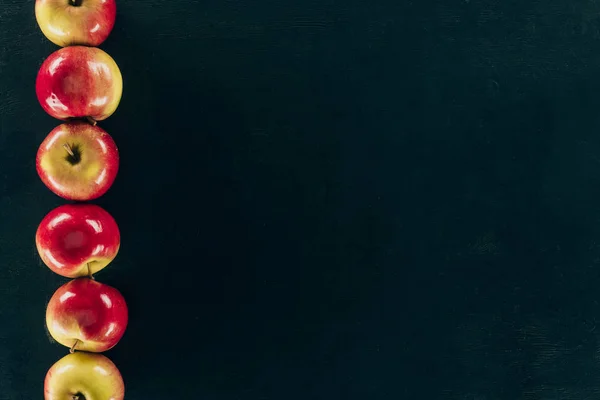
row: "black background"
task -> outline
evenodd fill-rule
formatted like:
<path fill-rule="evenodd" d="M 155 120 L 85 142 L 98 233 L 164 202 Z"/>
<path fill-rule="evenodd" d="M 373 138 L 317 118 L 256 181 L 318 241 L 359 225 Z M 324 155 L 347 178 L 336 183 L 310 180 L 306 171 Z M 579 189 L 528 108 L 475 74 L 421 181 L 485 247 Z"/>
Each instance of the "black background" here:
<path fill-rule="evenodd" d="M 118 365 L 126 381 L 126 399 L 217 399 L 221 400 L 320 399 L 585 399 L 600 393 L 600 329 L 596 329 L 600 292 L 600 5 L 594 0 L 501 1 L 497 0 L 378 0 L 217 0 L 119 1 L 117 26 L 102 48 L 115 58 L 124 76 L 124 95 L 117 113 L 100 125 L 112 134 L 121 152 L 121 171 L 111 191 L 97 202 L 116 218 L 122 233 L 122 247 L 117 259 L 96 278 L 120 289 L 129 302 L 131 317 L 127 335 L 107 355 Z M 0 400 L 41 399 L 44 374 L 67 350 L 49 340 L 44 327 L 45 304 L 63 280 L 41 264 L 33 244 L 36 227 L 46 213 L 63 202 L 46 189 L 35 174 L 34 157 L 40 142 L 58 122 L 45 114 L 35 99 L 35 78 L 40 64 L 56 47 L 43 37 L 34 19 L 33 1 L 0 0 Z"/>

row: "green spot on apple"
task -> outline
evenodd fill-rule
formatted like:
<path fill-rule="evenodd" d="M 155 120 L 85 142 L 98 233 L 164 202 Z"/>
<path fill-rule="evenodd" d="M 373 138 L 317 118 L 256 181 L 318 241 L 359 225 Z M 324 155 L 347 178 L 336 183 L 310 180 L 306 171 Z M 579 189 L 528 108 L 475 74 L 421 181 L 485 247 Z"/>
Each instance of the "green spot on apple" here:
<path fill-rule="evenodd" d="M 64 159 L 72 165 L 77 165 L 81 160 L 81 150 L 79 146 L 80 145 L 75 144 L 71 145 L 67 143 L 66 142 L 63 146 L 67 152 L 67 156 Z"/>

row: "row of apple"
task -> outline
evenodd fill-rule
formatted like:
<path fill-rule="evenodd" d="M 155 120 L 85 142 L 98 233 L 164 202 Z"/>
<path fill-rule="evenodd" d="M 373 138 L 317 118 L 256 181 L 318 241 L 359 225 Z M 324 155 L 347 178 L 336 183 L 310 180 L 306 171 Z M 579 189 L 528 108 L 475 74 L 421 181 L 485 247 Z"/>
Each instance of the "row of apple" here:
<path fill-rule="evenodd" d="M 73 203 L 60 206 L 48 213 L 38 227 L 35 238 L 37 250 L 43 263 L 56 273 L 71 280 L 57 289 L 48 303 L 46 311 L 46 325 L 49 333 L 57 342 L 70 349 L 70 353 L 54 364 L 46 374 L 44 392 L 46 400 L 122 400 L 124 396 L 124 382 L 116 365 L 101 353 L 115 347 L 124 334 L 128 323 L 128 307 L 119 290 L 95 280 L 93 275 L 111 263 L 119 251 L 121 238 L 116 221 L 106 210 L 89 202 L 105 194 L 113 184 L 119 168 L 119 154 L 116 144 L 109 134 L 97 125 L 115 112 L 120 102 L 123 89 L 122 75 L 114 59 L 97 47 L 105 41 L 114 27 L 116 16 L 116 0 L 36 0 L 35 7 L 36 20 L 44 35 L 60 48 L 44 60 L 37 75 L 36 92 L 40 104 L 46 113 L 63 122 L 50 132 L 39 147 L 36 159 L 36 169 L 42 181 L 53 193 Z"/>

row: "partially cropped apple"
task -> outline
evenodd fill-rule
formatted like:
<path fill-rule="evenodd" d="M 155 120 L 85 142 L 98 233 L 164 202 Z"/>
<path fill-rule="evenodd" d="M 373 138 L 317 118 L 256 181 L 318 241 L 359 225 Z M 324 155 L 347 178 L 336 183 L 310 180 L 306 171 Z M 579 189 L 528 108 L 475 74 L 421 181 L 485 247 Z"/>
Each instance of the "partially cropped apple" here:
<path fill-rule="evenodd" d="M 44 385 L 45 400 L 124 400 L 125 385 L 121 373 L 111 360 L 100 354 L 77 352 L 65 356 L 54 364 L 46 374 Z"/>
<path fill-rule="evenodd" d="M 118 290 L 110 286 L 88 278 L 78 278 L 63 285 L 55 292 L 48 304 L 46 312 L 46 323 L 49 333 L 57 342 L 74 350 L 93 352 L 104 352 L 114 347 L 120 340 L 124 334 L 128 323 L 128 309 L 124 298 Z"/>
<path fill-rule="evenodd" d="M 35 7 L 35 13 L 38 24 L 44 35 L 55 44 L 62 47 L 77 45 L 83 45 L 97 47 L 106 40 L 115 25 L 116 13 L 116 0 L 36 0 Z"/>
<path fill-rule="evenodd" d="M 116 177 L 119 166 L 119 155 L 117 147 L 110 135 L 98 126 L 93 126 L 85 122 L 70 122 L 61 125 L 50 132 L 38 149 L 36 161 L 36 167 L 38 174 L 45 185 L 53 192 L 59 196 L 68 200 L 81 201 L 87 201 L 95 199 L 106 193 L 112 185 Z"/>
<path fill-rule="evenodd" d="M 62 205 L 49 212 L 42 220 L 36 232 L 36 247 L 43 262 L 54 272 L 64 277 L 73 278 L 92 275 L 106 267 L 116 256 L 120 247 L 120 232 L 116 222 L 110 214 L 99 206 L 92 204 L 79 203 Z"/>
<path fill-rule="evenodd" d="M 42 64 L 37 76 L 36 85 L 36 92 L 38 100 L 45 111 L 50 115 L 58 119 L 65 120 L 76 118 L 85 118 L 93 122 L 103 120 L 112 115 L 118 107 L 122 96 L 123 84 L 121 72 L 113 58 L 101 49 L 93 47 L 79 46 L 73 46 L 60 49 L 51 54 Z"/>

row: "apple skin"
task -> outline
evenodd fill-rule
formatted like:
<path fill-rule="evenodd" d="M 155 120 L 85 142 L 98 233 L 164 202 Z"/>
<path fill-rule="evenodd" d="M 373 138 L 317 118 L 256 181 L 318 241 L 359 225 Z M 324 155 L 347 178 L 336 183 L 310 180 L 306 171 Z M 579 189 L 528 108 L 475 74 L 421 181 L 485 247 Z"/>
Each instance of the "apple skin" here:
<path fill-rule="evenodd" d="M 44 385 L 45 400 L 73 400 L 78 395 L 86 400 L 123 400 L 125 389 L 124 381 L 120 372 L 114 363 L 104 355 L 91 353 L 76 352 L 67 355 L 55 363 L 46 374 Z"/>
<path fill-rule="evenodd" d="M 117 289 L 89 278 L 77 278 L 59 287 L 50 300 L 46 310 L 46 325 L 51 336 L 59 343 L 65 346 L 76 350 L 100 353 L 111 349 L 118 343 L 124 334 L 128 323 L 128 309 L 124 298 Z"/>
<path fill-rule="evenodd" d="M 35 13 L 37 22 L 44 35 L 52 42 L 57 45 L 63 47 L 77 45 L 96 47 L 103 43 L 110 34 L 115 24 L 116 14 L 116 0 L 36 0 L 35 7 Z"/>
<path fill-rule="evenodd" d="M 122 76 L 119 68 L 113 58 L 101 49 L 93 47 L 77 46 L 72 46 L 59 49 L 46 58 L 39 69 L 36 81 L 36 92 L 39 103 L 47 113 L 57 119 L 64 120 L 75 118 L 90 118 L 96 121 L 104 120 L 113 114 L 118 107 L 122 96 L 123 86 Z"/>
<path fill-rule="evenodd" d="M 64 277 L 75 278 L 93 274 L 105 268 L 117 256 L 120 246 L 120 233 L 117 223 L 109 213 L 97 205 L 84 203 L 61 205 L 48 213 L 41 222 L 36 232 L 36 247 L 43 262 L 54 272 Z"/>
<path fill-rule="evenodd" d="M 117 176 L 119 165 L 119 154 L 117 146 L 109 134 L 99 127 L 83 122 L 74 121 L 60 125 L 50 132 L 38 149 L 36 160 L 36 169 L 41 180 L 53 193 L 67 200 L 80 201 L 87 201 L 99 198 L 109 190 Z"/>

